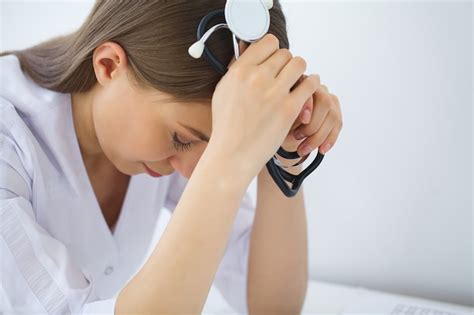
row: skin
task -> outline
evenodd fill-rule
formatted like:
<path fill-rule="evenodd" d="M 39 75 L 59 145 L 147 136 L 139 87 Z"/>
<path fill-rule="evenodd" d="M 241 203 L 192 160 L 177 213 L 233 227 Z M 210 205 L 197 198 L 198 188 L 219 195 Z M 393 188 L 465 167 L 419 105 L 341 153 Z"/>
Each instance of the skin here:
<path fill-rule="evenodd" d="M 144 164 L 157 173 L 168 176 L 175 171 L 189 179 L 208 143 L 196 136 L 183 126 L 190 126 L 210 138 L 212 130 L 212 115 L 211 105 L 202 103 L 185 104 L 169 101 L 169 95 L 154 89 L 134 87 L 127 74 L 129 70 L 126 55 L 121 46 L 113 42 L 106 42 L 96 48 L 93 55 L 93 67 L 98 81 L 92 90 L 84 93 L 72 93 L 72 102 L 74 122 L 84 162 L 89 173 L 104 174 L 103 178 L 113 178 L 112 180 L 146 172 Z M 321 84 L 321 88 L 304 105 L 298 120 L 296 120 L 282 146 L 288 150 L 298 150 L 301 156 L 306 155 L 303 149 L 306 144 L 312 151 L 319 147 L 319 151 L 325 154 L 335 143 L 342 128 L 342 116 L 337 96 L 329 92 L 327 87 Z M 176 132 L 180 142 L 191 144 L 184 149 L 173 142 L 172 135 Z M 240 48 L 242 54 L 248 46 L 241 41 Z M 234 57 L 229 64 L 229 68 L 235 61 Z"/>
<path fill-rule="evenodd" d="M 71 98 L 74 123 L 85 167 L 106 221 L 111 229 L 116 222 L 128 187 L 130 176 L 147 172 L 145 166 L 162 175 L 169 175 L 175 171 L 189 179 L 208 144 L 183 126 L 189 126 L 199 131 L 209 139 L 212 131 L 212 115 L 211 105 L 200 103 L 186 104 L 170 101 L 169 95 L 154 89 L 138 87 L 130 81 L 127 57 L 121 46 L 113 42 L 106 42 L 95 49 L 93 56 L 93 66 L 97 81 L 93 89 L 84 93 L 73 93 Z M 299 150 L 300 155 L 305 155 L 302 151 L 305 145 L 309 145 L 311 151 L 320 146 L 320 151 L 327 151 L 324 145 L 335 142 L 342 125 L 342 120 L 337 97 L 329 93 L 326 86 L 322 85 L 322 89 L 318 90 L 318 102 L 314 103 L 312 98 L 308 99 L 303 107 L 300 118 L 296 120 L 282 146 L 289 151 Z M 294 139 L 298 131 L 304 135 L 307 140 Z M 249 47 L 246 43 L 240 42 L 241 54 Z M 178 141 L 189 145 L 179 145 L 173 138 L 175 132 Z M 236 61 L 233 57 L 228 67 Z M 330 102 L 331 98 L 321 96 L 331 96 L 334 102 Z M 304 115 L 305 108 L 308 112 Z"/>
<path fill-rule="evenodd" d="M 128 176 L 146 172 L 143 163 L 156 172 L 163 175 L 169 175 L 175 171 L 189 179 L 208 143 L 200 139 L 183 126 L 189 126 L 198 130 L 209 137 L 212 131 L 211 106 L 203 103 L 185 104 L 168 101 L 169 95 L 153 89 L 135 87 L 127 75 L 128 63 L 124 50 L 116 43 L 106 42 L 95 49 L 93 56 L 93 65 L 97 80 L 96 86 L 86 93 L 72 93 L 72 104 L 75 127 L 84 162 L 90 172 L 105 172 L 116 175 L 123 174 Z M 188 150 L 182 150 L 174 146 L 172 136 L 176 132 L 179 140 L 184 143 L 192 143 Z"/>
<path fill-rule="evenodd" d="M 146 264 L 121 292 L 116 305 L 117 313 L 141 310 L 145 313 L 164 313 L 168 311 L 184 310 L 188 313 L 200 313 L 204 304 L 217 267 L 226 245 L 226 238 L 235 218 L 235 212 L 250 180 L 239 181 L 244 177 L 241 173 L 235 173 L 231 163 L 220 158 L 216 150 L 205 150 L 207 143 L 191 135 L 179 123 L 187 124 L 211 136 L 211 106 L 203 104 L 175 104 L 164 103 L 166 95 L 153 90 L 134 89 L 126 76 L 127 62 L 124 52 L 119 45 L 109 42 L 98 47 L 94 52 L 93 63 L 98 83 L 89 93 L 72 95 L 74 121 L 84 161 L 88 170 L 103 171 L 108 169 L 113 174 L 131 175 L 145 172 L 142 162 L 163 175 L 168 175 L 176 170 L 189 179 L 196 166 L 196 173 L 191 179 L 159 244 Z M 251 233 L 249 261 L 248 296 L 250 314 L 262 314 L 282 312 L 299 313 L 304 301 L 307 279 L 307 254 L 306 225 L 303 189 L 293 199 L 285 198 L 277 188 L 264 167 L 258 175 L 258 195 L 255 220 Z M 287 149 L 300 151 L 304 143 L 325 152 L 324 144 L 334 144 L 342 126 L 342 118 L 337 97 L 329 92 L 322 84 L 320 89 L 304 104 L 302 112 L 282 146 Z M 174 149 L 170 133 L 177 131 L 180 139 L 196 142 L 190 151 L 182 152 Z M 201 182 L 208 181 L 218 183 L 221 178 L 233 178 L 232 187 L 220 184 L 214 187 L 202 186 Z M 298 126 L 307 140 L 296 141 L 293 133 Z M 202 247 L 200 241 L 204 238 L 208 246 Z M 209 201 L 204 205 L 196 201 L 203 199 Z M 309 110 L 308 116 L 303 117 L 304 108 Z M 156 300 L 156 292 L 160 293 L 162 299 Z M 208 224 L 211 216 L 216 224 Z M 299 174 L 301 165 L 293 170 Z M 202 162 L 195 166 L 202 156 Z"/>

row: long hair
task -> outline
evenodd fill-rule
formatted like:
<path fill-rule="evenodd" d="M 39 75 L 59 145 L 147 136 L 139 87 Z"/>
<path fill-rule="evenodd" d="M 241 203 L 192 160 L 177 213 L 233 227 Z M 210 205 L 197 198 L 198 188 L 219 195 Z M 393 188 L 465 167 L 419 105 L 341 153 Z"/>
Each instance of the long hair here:
<path fill-rule="evenodd" d="M 127 57 L 132 78 L 140 86 L 152 88 L 169 94 L 171 99 L 180 102 L 210 102 L 216 86 L 221 77 L 204 58 L 195 59 L 188 55 L 188 47 L 197 40 L 196 31 L 201 18 L 211 11 L 224 8 L 226 0 L 136 0 L 96 0 L 90 13 L 80 28 L 71 33 L 53 38 L 26 49 L 2 52 L 0 56 L 13 54 L 18 57 L 22 71 L 38 84 L 44 88 L 63 93 L 85 92 L 91 89 L 97 82 L 92 63 L 92 56 L 95 48 L 107 41 L 115 42 L 123 48 Z M 221 62 L 228 64 L 234 55 L 231 32 L 227 29 L 222 29 L 217 31 L 206 41 L 206 45 Z M 279 39 L 280 48 L 289 48 L 285 18 L 279 0 L 275 0 L 270 13 L 270 23 L 269 31 Z M 226 21 L 215 21 L 221 23 Z"/>

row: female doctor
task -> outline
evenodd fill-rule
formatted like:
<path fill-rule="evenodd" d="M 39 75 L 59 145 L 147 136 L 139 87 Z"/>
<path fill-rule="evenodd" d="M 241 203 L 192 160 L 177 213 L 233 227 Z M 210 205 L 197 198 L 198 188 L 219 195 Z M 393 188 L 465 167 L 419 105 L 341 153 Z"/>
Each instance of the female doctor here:
<path fill-rule="evenodd" d="M 293 198 L 284 197 L 264 166 L 280 146 L 304 155 L 318 147 L 323 154 L 334 144 L 342 127 L 342 119 L 338 99 L 321 84 L 318 75 L 305 76 L 306 61 L 289 53 L 285 21 L 279 2 L 274 0 L 269 34 L 248 46 L 240 42 L 242 55 L 235 61 L 228 31 L 208 39 L 207 44 L 220 60 L 230 60 L 227 74 L 221 78 L 204 59 L 195 60 L 185 52 L 195 40 L 196 25 L 206 12 L 224 7 L 224 0 L 194 1 L 97 1 L 83 25 L 76 31 L 24 50 L 5 52 L 0 56 L 0 202 L 1 308 L 5 313 L 54 314 L 83 313 L 85 304 L 117 296 L 110 313 L 188 314 L 201 312 L 213 281 L 230 305 L 241 313 L 298 313 L 303 305 L 308 277 L 306 225 L 303 189 Z M 144 262 L 162 206 L 171 209 L 173 215 L 157 246 Z M 252 203 L 246 191 L 254 176 L 258 176 L 256 208 Z M 300 165 L 287 171 L 297 174 L 302 171 Z"/>

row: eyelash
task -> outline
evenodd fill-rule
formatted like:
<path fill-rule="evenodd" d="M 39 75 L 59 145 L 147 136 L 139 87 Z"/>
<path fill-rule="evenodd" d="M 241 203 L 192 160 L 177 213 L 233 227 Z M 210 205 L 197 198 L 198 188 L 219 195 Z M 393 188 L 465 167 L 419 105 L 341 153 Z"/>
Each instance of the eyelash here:
<path fill-rule="evenodd" d="M 184 143 L 179 140 L 177 136 L 177 135 L 176 131 L 173 135 L 173 144 L 176 149 L 182 151 L 186 151 L 190 150 L 193 143 L 193 142 L 188 143 Z"/>

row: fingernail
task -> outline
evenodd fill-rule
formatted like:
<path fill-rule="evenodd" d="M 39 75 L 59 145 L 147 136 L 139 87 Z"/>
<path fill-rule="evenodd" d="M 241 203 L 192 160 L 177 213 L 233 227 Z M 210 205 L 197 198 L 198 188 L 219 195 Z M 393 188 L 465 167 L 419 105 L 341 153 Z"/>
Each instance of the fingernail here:
<path fill-rule="evenodd" d="M 309 109 L 305 109 L 302 114 L 302 122 L 306 124 L 309 123 L 311 116 L 310 110 Z"/>
<path fill-rule="evenodd" d="M 331 147 L 331 145 L 332 144 L 328 143 L 322 148 L 322 153 L 325 154 L 328 152 Z"/>
<path fill-rule="evenodd" d="M 300 140 L 304 138 L 305 137 L 303 133 L 299 132 L 295 132 L 294 135 L 294 136 L 296 140 Z"/>
<path fill-rule="evenodd" d="M 313 149 L 310 145 L 305 145 L 301 148 L 300 152 L 302 153 L 299 155 L 304 156 L 310 153 Z"/>

